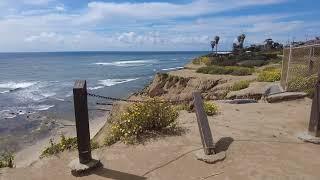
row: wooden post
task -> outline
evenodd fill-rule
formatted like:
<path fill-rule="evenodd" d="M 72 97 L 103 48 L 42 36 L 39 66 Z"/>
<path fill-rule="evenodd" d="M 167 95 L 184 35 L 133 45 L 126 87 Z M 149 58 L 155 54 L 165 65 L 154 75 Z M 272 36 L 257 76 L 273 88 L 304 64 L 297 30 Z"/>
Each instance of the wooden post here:
<path fill-rule="evenodd" d="M 79 160 L 81 164 L 85 164 L 91 161 L 92 160 L 91 151 L 90 139 L 89 122 L 88 112 L 87 97 L 86 81 L 84 80 L 77 80 L 74 85 L 73 91 L 74 97 L 74 106 L 76 125 L 77 136 L 77 140 L 79 156 Z"/>
<path fill-rule="evenodd" d="M 204 152 L 206 155 L 210 155 L 215 153 L 214 150 L 213 138 L 211 132 L 206 113 L 204 109 L 204 106 L 202 98 L 200 93 L 198 92 L 193 92 L 194 104 L 194 106 L 197 118 L 198 125 Z"/>
<path fill-rule="evenodd" d="M 320 137 L 320 74 L 318 74 L 318 79 L 317 83 L 315 87 L 314 97 L 313 98 L 311 110 L 309 126 L 308 130 L 310 135 L 317 137 Z"/>

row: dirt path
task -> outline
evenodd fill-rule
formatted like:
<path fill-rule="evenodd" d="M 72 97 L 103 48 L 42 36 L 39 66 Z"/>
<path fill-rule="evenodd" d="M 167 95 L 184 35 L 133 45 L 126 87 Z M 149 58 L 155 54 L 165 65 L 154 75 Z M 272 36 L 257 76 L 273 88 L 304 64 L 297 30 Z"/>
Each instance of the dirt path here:
<path fill-rule="evenodd" d="M 179 118 L 180 125 L 188 130 L 183 136 L 165 137 L 148 142 L 144 145 L 128 146 L 119 143 L 112 146 L 99 149 L 93 152 L 102 160 L 105 167 L 78 179 L 161 179 L 165 180 L 172 179 L 193 179 L 250 180 L 265 179 L 298 180 L 302 179 L 317 180 L 320 176 L 320 169 L 319 145 L 304 143 L 297 139 L 297 134 L 305 131 L 308 123 L 311 103 L 310 99 L 299 100 L 274 104 L 261 103 L 255 104 L 235 105 L 218 103 L 222 113 L 213 117 L 208 118 L 215 141 L 220 149 L 224 149 L 228 147 L 226 159 L 213 165 L 204 163 L 195 159 L 193 152 L 201 147 L 198 129 L 194 113 L 189 113 L 185 111 L 181 111 Z M 76 156 L 76 152 L 65 152 L 58 156 L 36 162 L 28 168 L 6 169 L 0 170 L 0 180 L 32 179 L 34 180 L 77 179 L 71 175 L 70 170 L 66 165 Z"/>

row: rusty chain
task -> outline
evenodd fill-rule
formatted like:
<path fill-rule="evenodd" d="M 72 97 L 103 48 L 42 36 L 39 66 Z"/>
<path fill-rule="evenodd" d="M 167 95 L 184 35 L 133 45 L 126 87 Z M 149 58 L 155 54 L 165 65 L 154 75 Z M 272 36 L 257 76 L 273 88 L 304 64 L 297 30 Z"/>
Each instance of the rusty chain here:
<path fill-rule="evenodd" d="M 114 101 L 120 101 L 134 103 L 144 103 L 149 101 L 143 100 L 134 100 L 119 98 L 117 98 L 105 96 L 89 93 L 87 93 L 88 96 L 98 98 Z M 192 100 L 180 100 L 170 101 L 172 100 L 162 101 L 162 100 L 154 103 L 166 103 L 179 104 L 183 104 L 188 103 Z"/>

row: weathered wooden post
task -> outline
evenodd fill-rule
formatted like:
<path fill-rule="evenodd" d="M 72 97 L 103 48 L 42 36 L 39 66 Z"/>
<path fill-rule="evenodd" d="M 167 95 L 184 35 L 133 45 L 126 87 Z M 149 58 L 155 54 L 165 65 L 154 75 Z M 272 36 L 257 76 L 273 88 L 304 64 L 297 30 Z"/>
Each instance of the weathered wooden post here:
<path fill-rule="evenodd" d="M 198 123 L 200 135 L 203 147 L 203 150 L 196 151 L 195 154 L 196 158 L 207 163 L 212 164 L 225 159 L 226 155 L 225 151 L 217 152 L 215 152 L 215 146 L 214 144 L 212 135 L 208 120 L 207 115 L 204 108 L 204 104 L 200 93 L 198 92 L 193 92 L 193 95 L 194 101 L 193 101 Z"/>
<path fill-rule="evenodd" d="M 74 99 L 74 106 L 76 125 L 77 139 L 79 158 L 80 163 L 84 164 L 88 162 L 92 159 L 91 152 L 90 140 L 89 121 L 88 113 L 87 96 L 86 81 L 84 80 L 77 80 L 74 85 L 73 91 Z"/>
<path fill-rule="evenodd" d="M 74 106 L 76 126 L 77 140 L 79 158 L 72 161 L 69 165 L 71 169 L 72 174 L 77 175 L 88 170 L 98 167 L 103 166 L 99 160 L 92 159 L 91 151 L 90 138 L 89 122 L 88 109 L 87 97 L 86 80 L 77 80 L 74 85 L 73 91 L 74 99 Z"/>
<path fill-rule="evenodd" d="M 214 146 L 213 139 L 207 117 L 204 107 L 203 101 L 200 93 L 198 92 L 193 92 L 194 104 L 195 111 L 196 113 L 199 130 L 203 147 L 204 151 L 205 154 L 208 155 L 214 154 Z"/>
<path fill-rule="evenodd" d="M 310 118 L 308 132 L 311 135 L 315 137 L 320 137 L 320 76 L 319 76 L 320 74 L 318 74 L 318 80 L 315 86 L 315 90 L 312 104 Z"/>

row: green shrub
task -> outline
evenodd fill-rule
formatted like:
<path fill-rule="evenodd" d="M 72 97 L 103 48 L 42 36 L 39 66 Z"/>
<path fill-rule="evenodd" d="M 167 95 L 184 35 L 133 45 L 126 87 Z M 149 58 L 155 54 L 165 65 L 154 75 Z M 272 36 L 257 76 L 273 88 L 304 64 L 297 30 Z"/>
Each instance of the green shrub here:
<path fill-rule="evenodd" d="M 192 63 L 195 65 L 200 65 L 200 59 L 198 58 L 196 58 L 192 60 Z"/>
<path fill-rule="evenodd" d="M 150 133 L 171 133 L 175 131 L 177 124 L 176 120 L 178 116 L 178 113 L 174 107 L 169 103 L 161 101 L 157 99 L 151 99 L 143 103 L 137 103 L 133 104 L 127 108 L 125 112 L 120 115 L 117 121 L 112 122 L 109 126 L 109 132 L 105 140 L 105 145 L 110 145 L 118 141 L 121 141 L 127 144 L 132 144 L 137 142 Z"/>
<path fill-rule="evenodd" d="M 271 82 L 280 81 L 281 77 L 281 70 L 279 68 L 273 67 L 268 67 L 264 69 L 260 72 L 259 71 L 258 77 L 258 81 L 263 82 Z"/>
<path fill-rule="evenodd" d="M 191 111 L 192 110 L 191 107 L 187 104 L 178 104 L 180 105 L 176 105 L 175 108 L 177 111 L 186 110 L 187 111 Z"/>
<path fill-rule="evenodd" d="M 42 152 L 40 156 L 40 158 L 48 157 L 48 156 L 57 154 L 64 151 L 68 150 L 72 150 L 77 148 L 77 138 L 75 137 L 66 137 L 63 135 L 61 135 L 61 137 L 60 142 L 56 143 L 55 143 L 53 139 L 50 139 L 50 146 L 45 148 Z M 99 148 L 99 147 L 98 143 L 91 141 L 91 149 L 95 149 Z"/>
<path fill-rule="evenodd" d="M 204 108 L 207 115 L 210 116 L 216 115 L 218 112 L 218 106 L 216 104 L 209 102 L 204 102 Z"/>
<path fill-rule="evenodd" d="M 5 152 L 7 153 L 4 153 L 0 154 L 0 168 L 9 167 L 9 168 L 13 168 L 14 166 L 14 155 L 11 153 Z"/>
<path fill-rule="evenodd" d="M 237 82 L 232 85 L 231 90 L 232 91 L 238 91 L 249 87 L 250 83 L 251 82 L 247 80 L 244 80 Z"/>
<path fill-rule="evenodd" d="M 198 69 L 197 71 L 198 73 L 211 74 L 227 74 L 240 76 L 251 75 L 254 71 L 254 69 L 252 68 L 241 67 L 233 66 L 206 66 L 208 67 L 203 67 Z"/>
<path fill-rule="evenodd" d="M 250 68 L 255 67 L 259 67 L 267 64 L 269 62 L 262 60 L 245 60 L 247 61 L 242 61 L 238 63 L 239 66 L 246 67 L 252 67 Z"/>
<path fill-rule="evenodd" d="M 313 76 L 304 77 L 298 76 L 288 81 L 288 89 L 291 91 L 303 91 L 307 93 L 308 95 L 312 97 L 314 93 L 315 84 L 316 84 L 318 78 L 317 75 L 311 75 Z"/>
<path fill-rule="evenodd" d="M 208 66 L 211 65 L 212 65 L 213 61 L 211 60 L 214 60 L 210 57 L 206 56 L 203 56 L 199 57 L 193 60 L 192 63 L 196 65 L 204 64 Z"/>

